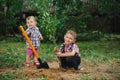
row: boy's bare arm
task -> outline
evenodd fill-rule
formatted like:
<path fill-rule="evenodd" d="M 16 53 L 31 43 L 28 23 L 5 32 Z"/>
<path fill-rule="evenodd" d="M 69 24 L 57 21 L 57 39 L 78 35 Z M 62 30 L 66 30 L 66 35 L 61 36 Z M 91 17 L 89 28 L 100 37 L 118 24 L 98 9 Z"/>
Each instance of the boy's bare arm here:
<path fill-rule="evenodd" d="M 75 52 L 68 52 L 64 53 L 58 52 L 56 53 L 57 57 L 63 57 L 74 56 L 75 54 Z"/>
<path fill-rule="evenodd" d="M 41 34 L 40 36 L 40 40 L 43 40 L 43 38 Z"/>
<path fill-rule="evenodd" d="M 56 45 L 54 48 L 55 54 L 56 52 L 57 57 L 61 57 L 74 56 L 75 54 L 75 52 L 69 52 L 63 53 L 59 52 L 59 49 Z"/>

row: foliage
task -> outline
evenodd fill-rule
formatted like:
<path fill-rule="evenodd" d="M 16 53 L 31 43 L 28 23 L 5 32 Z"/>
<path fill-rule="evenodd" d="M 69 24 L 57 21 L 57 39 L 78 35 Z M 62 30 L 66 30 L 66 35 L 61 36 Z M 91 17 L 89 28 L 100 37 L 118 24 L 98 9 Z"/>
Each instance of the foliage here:
<path fill-rule="evenodd" d="M 120 18 L 120 14 L 119 16 L 120 12 L 120 7 L 119 9 L 120 5 L 120 1 L 116 0 L 112 1 L 114 0 L 108 0 L 110 1 L 106 0 L 99 0 L 101 1 L 97 0 L 92 0 L 90 1 L 89 2 L 89 6 L 90 4 L 92 9 L 91 10 L 92 14 L 93 12 L 93 17 L 90 22 L 89 25 L 90 23 L 90 27 L 94 28 L 92 29 L 97 29 L 101 31 L 107 33 L 109 33 L 113 30 L 111 29 L 116 29 L 113 27 L 117 27 L 119 29 L 116 25 L 116 20 L 117 22 Z"/>
<path fill-rule="evenodd" d="M 58 21 L 55 16 L 50 15 L 50 14 L 45 12 L 43 15 L 43 16 L 38 17 L 40 25 L 38 25 L 42 28 L 40 28 L 45 38 L 45 40 L 48 40 L 45 42 L 51 42 L 55 44 L 56 42 L 56 33 Z M 44 35 L 44 33 L 45 33 L 45 34 Z"/>
<path fill-rule="evenodd" d="M 107 14 L 109 18 L 111 18 L 115 16 L 119 16 L 120 11 L 120 7 L 119 9 L 120 5 L 120 1 L 116 0 L 112 1 L 114 0 L 108 0 L 110 1 L 104 0 L 100 0 L 102 1 L 96 0 L 95 3 L 96 1 L 96 6 L 97 6 L 100 13 L 101 14 Z M 103 6 L 103 4 L 104 4 L 104 5 Z"/>
<path fill-rule="evenodd" d="M 108 40 L 106 39 L 105 38 L 105 34 L 102 33 L 102 32 L 95 30 L 97 31 L 91 31 L 80 33 L 77 35 L 78 39 L 77 37 L 78 42 L 79 40 L 84 41 L 98 41 L 103 40 L 104 37 L 104 40 Z"/>
<path fill-rule="evenodd" d="M 15 1 L 11 0 L 1 0 L 0 2 L 2 10 L 0 12 L 0 17 L 1 19 L 0 26 L 1 24 L 0 31 L 1 29 L 0 34 L 5 35 L 10 34 L 15 35 L 17 31 L 17 26 L 16 28 L 19 17 L 16 17 L 16 15 L 20 12 L 22 1 L 23 0 L 16 0 L 18 1 L 14 0 Z"/>
<path fill-rule="evenodd" d="M 59 25 L 58 26 L 58 31 L 57 29 L 58 34 L 56 34 L 59 36 L 59 41 L 62 37 L 63 38 L 64 33 L 68 30 L 70 29 L 75 30 L 78 34 L 79 32 L 79 34 L 84 32 L 85 30 L 86 32 L 87 27 L 87 23 L 86 21 L 90 19 L 89 12 L 87 12 L 82 2 L 83 1 L 78 0 L 74 1 L 75 0 L 70 0 L 62 1 L 58 0 L 60 1 L 56 1 L 55 7 L 56 5 L 58 9 L 56 10 L 57 12 L 58 17 L 60 21 Z M 60 34 L 59 33 L 61 33 L 62 30 L 62 34 Z"/>
<path fill-rule="evenodd" d="M 37 2 L 34 1 L 32 2 L 35 8 L 36 6 L 38 9 L 37 13 L 39 13 L 39 15 L 37 17 L 38 23 L 38 27 L 39 27 L 41 32 L 42 32 L 43 35 L 45 40 L 46 40 L 47 43 L 48 41 L 54 43 L 55 45 L 56 39 L 56 32 L 57 26 L 59 22 L 56 16 L 57 15 L 51 14 L 51 10 L 54 9 L 53 6 L 53 4 L 51 0 L 41 0 L 43 1 L 38 0 Z"/>
<path fill-rule="evenodd" d="M 0 3 L 0 10 L 1 8 L 0 15 L 1 20 L 0 25 L 1 25 L 0 30 L 0 36 L 3 35 L 8 35 L 10 34 L 16 36 L 16 33 L 19 33 L 18 28 L 20 22 L 22 24 L 19 19 L 23 17 L 20 17 L 25 15 L 22 14 L 29 15 L 26 13 L 30 13 L 35 11 L 37 15 L 35 15 L 37 19 L 38 21 L 38 27 L 39 27 L 42 34 L 43 34 L 44 40 L 46 42 L 51 42 L 55 44 L 57 40 L 58 41 L 62 41 L 64 33 L 68 30 L 71 29 L 75 30 L 80 38 L 79 40 L 100 40 L 104 33 L 106 33 L 111 32 L 114 27 L 117 25 L 113 22 L 119 21 L 120 15 L 120 7 L 120 1 L 118 0 L 111 0 L 107 1 L 103 0 L 62 0 L 19 0 L 15 1 L 9 0 L 1 0 Z M 94 31 L 98 31 L 97 34 L 93 34 Z M 22 15 L 20 16 L 17 14 L 21 14 Z M 35 14 L 28 14 L 30 15 L 34 15 Z M 119 29 L 119 27 L 115 28 L 118 29 Z"/>

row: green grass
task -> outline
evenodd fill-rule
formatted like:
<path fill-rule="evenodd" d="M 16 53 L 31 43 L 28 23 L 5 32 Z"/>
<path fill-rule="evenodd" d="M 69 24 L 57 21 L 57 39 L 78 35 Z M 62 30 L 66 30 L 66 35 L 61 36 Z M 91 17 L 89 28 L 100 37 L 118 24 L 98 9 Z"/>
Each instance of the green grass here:
<path fill-rule="evenodd" d="M 78 45 L 80 50 L 81 56 L 82 58 L 86 58 L 93 61 L 97 62 L 101 61 L 102 62 L 107 61 L 105 62 L 109 62 L 109 61 L 114 59 L 117 60 L 118 63 L 120 63 L 120 41 L 91 41 L 93 42 L 89 41 L 87 42 L 81 41 L 83 42 L 77 42 Z M 5 68 L 12 68 L 16 69 L 21 67 L 25 61 L 26 54 L 25 47 L 25 42 L 12 42 L 0 41 L 0 69 Z M 44 61 L 52 60 L 56 60 L 57 59 L 53 50 L 54 45 L 53 44 L 41 43 L 41 45 L 39 51 L 40 58 Z M 5 80 L 11 79 L 15 79 L 17 76 L 18 75 L 22 73 L 13 73 L 9 72 L 6 74 L 0 74 L 0 79 Z M 82 80 L 87 80 L 87 77 L 84 79 Z M 22 80 L 27 80 L 23 78 Z M 60 45 L 59 43 L 58 46 Z M 13 75 L 14 74 L 16 75 Z"/>
<path fill-rule="evenodd" d="M 120 45 L 119 47 L 120 42 L 118 41 L 94 41 L 92 42 L 77 42 L 78 46 L 79 46 L 80 52 L 82 58 L 87 58 L 92 60 L 99 61 L 99 60 L 106 61 L 113 59 L 120 59 Z M 8 68 L 8 66 L 13 68 L 17 68 L 21 66 L 25 60 L 26 53 L 25 48 L 25 42 L 9 42 L 1 41 L 0 44 L 0 68 L 3 67 L 7 66 Z M 39 52 L 40 58 L 44 61 L 51 60 L 55 60 L 56 58 L 55 54 L 53 50 L 54 45 L 52 44 L 48 44 L 42 43 L 40 47 Z M 59 47 L 59 44 L 58 45 Z"/>
<path fill-rule="evenodd" d="M 119 55 L 120 51 L 120 45 L 119 47 L 120 41 L 95 41 L 93 42 L 80 42 L 78 43 L 80 50 L 82 58 L 83 57 L 88 58 L 92 60 L 97 60 L 100 61 L 98 60 L 102 61 L 100 60 L 105 61 L 108 60 L 106 61 L 113 59 L 120 59 L 120 53 Z"/>

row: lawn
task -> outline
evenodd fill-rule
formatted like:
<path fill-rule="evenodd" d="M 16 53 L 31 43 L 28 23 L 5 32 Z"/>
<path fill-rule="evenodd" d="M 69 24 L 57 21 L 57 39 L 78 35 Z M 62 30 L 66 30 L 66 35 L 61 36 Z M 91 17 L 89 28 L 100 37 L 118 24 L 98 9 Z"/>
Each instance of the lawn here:
<path fill-rule="evenodd" d="M 0 80 L 91 80 L 99 80 L 97 79 L 104 80 L 120 80 L 120 45 L 120 41 L 83 41 L 77 42 L 77 43 L 79 47 L 82 60 L 81 65 L 83 67 L 86 69 L 86 72 L 81 72 L 77 73 L 72 70 L 63 70 L 59 69 L 58 62 L 58 61 L 53 50 L 54 45 L 49 43 L 50 44 L 45 43 L 41 43 L 41 45 L 39 51 L 40 59 L 41 57 L 42 61 L 47 61 L 50 67 L 50 69 L 36 69 L 35 65 L 28 68 L 27 68 L 24 66 L 26 54 L 25 49 L 25 42 L 16 42 L 0 41 Z M 60 45 L 59 43 L 58 46 Z M 31 61 L 32 63 L 32 60 Z M 59 76 L 56 76 L 57 75 Z"/>

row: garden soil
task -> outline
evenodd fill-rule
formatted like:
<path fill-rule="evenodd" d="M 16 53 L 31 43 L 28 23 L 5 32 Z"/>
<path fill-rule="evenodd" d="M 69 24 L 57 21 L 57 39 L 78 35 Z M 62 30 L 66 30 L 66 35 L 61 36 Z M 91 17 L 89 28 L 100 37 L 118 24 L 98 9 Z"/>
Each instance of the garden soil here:
<path fill-rule="evenodd" d="M 59 66 L 58 61 L 52 60 L 54 61 L 49 61 L 47 62 L 50 68 L 51 69 L 37 69 L 36 66 L 31 65 L 30 67 L 26 67 L 23 65 L 24 66 L 18 69 L 5 68 L 1 69 L 0 70 L 0 74 L 4 74 L 9 73 L 7 72 L 13 73 L 17 75 L 18 74 L 17 78 L 14 80 L 20 80 L 24 78 L 26 78 L 28 80 L 89 80 L 87 79 L 92 80 L 120 80 L 120 63 L 119 63 L 114 60 L 110 61 L 112 62 L 106 63 L 98 63 L 100 64 L 87 60 L 83 60 L 81 64 L 83 70 L 79 70 L 77 71 L 73 69 L 60 69 Z"/>

